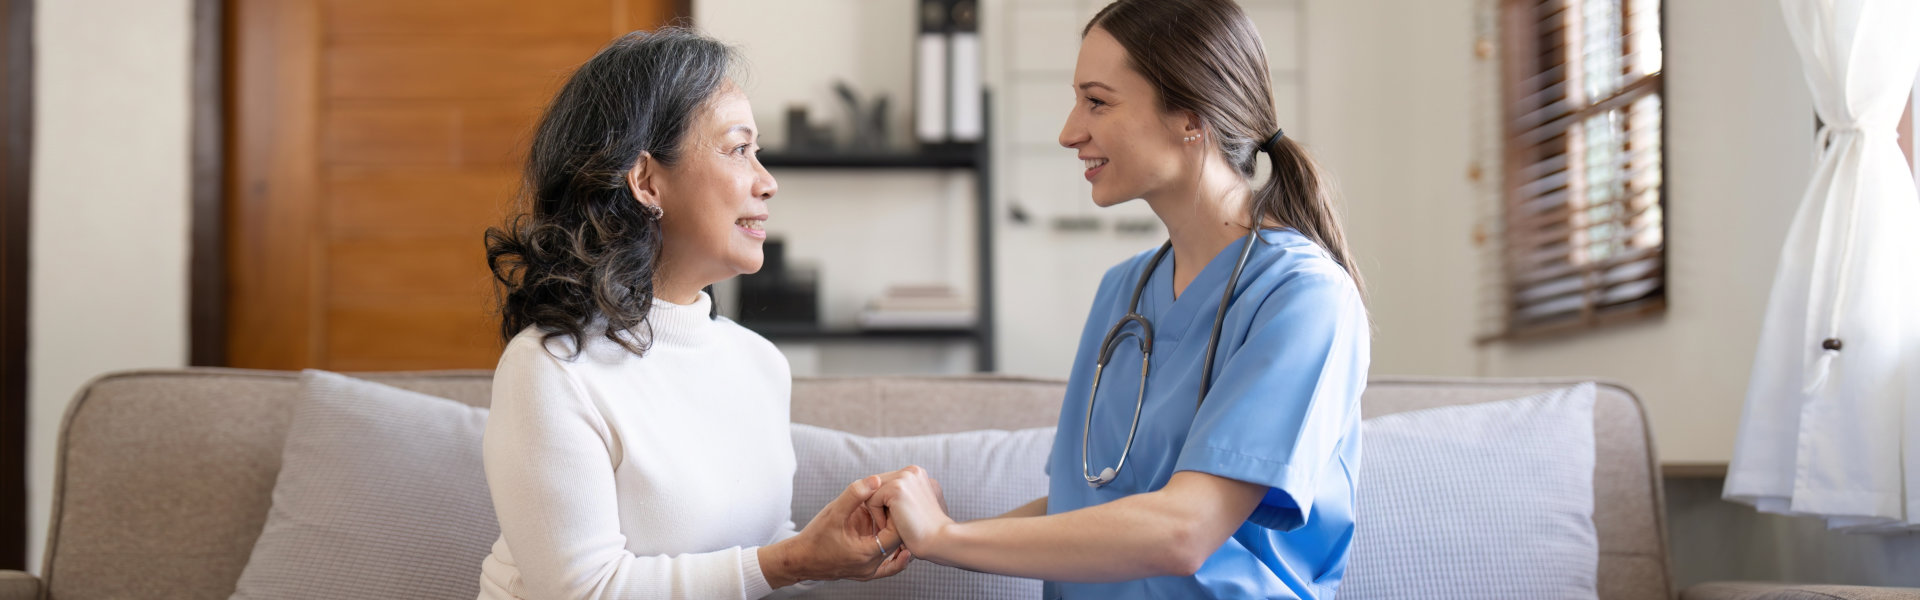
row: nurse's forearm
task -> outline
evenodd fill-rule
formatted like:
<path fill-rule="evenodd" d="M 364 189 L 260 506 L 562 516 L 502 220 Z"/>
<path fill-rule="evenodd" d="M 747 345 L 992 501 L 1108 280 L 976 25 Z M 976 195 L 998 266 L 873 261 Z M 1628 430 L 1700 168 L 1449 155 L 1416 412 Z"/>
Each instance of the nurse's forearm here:
<path fill-rule="evenodd" d="M 1047 498 L 1043 496 L 1025 505 L 993 518 L 1016 518 L 1045 516 L 1047 511 Z"/>
<path fill-rule="evenodd" d="M 923 545 L 914 547 L 915 557 L 965 569 L 1057 581 L 1092 582 L 1123 581 L 1155 576 L 1192 574 L 1243 524 L 1265 493 L 1266 487 L 1202 473 L 1182 470 L 1158 491 L 1125 497 L 1104 504 L 1053 515 L 982 520 L 945 525 Z"/>
<path fill-rule="evenodd" d="M 1180 573 L 1183 554 L 1177 539 L 1190 529 L 1177 511 L 1160 505 L 1166 499 L 1143 493 L 1102 505 L 1055 515 L 987 519 L 947 525 L 924 547 L 915 547 L 916 558 L 965 569 L 1022 577 L 1077 582 L 1111 582 Z"/>

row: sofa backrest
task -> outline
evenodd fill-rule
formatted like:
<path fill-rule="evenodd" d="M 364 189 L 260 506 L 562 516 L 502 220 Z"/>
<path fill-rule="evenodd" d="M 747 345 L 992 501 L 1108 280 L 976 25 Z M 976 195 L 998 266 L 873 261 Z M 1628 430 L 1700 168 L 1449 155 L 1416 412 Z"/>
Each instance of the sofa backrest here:
<path fill-rule="evenodd" d="M 296 372 L 194 368 L 116 373 L 103 376 L 82 389 L 68 408 L 58 446 L 52 521 L 42 578 L 55 600 L 128 597 L 214 599 L 230 596 L 266 519 L 285 437 L 300 391 Z M 912 435 L 994 428 L 1011 429 L 1053 425 L 1058 420 L 1063 382 L 994 376 L 799 379 L 794 383 L 793 421 L 873 436 Z M 1596 406 L 1595 521 L 1600 543 L 1599 586 L 1602 600 L 1663 600 L 1670 597 L 1661 494 L 1651 443 L 1638 400 L 1622 386 L 1602 384 Z M 1572 380 L 1425 380 L 1376 378 L 1362 401 L 1366 416 L 1518 397 L 1571 384 Z M 491 375 L 483 370 L 355 375 L 367 379 L 483 407 L 488 403 Z"/>

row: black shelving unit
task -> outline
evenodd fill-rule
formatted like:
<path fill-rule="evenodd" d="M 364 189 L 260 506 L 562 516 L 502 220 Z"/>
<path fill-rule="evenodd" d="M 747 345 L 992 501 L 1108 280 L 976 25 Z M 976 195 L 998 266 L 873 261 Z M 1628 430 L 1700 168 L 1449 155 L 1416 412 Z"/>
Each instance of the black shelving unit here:
<path fill-rule="evenodd" d="M 826 150 L 815 152 L 795 152 L 787 151 L 763 152 L 759 154 L 759 161 L 768 168 L 861 169 L 976 169 L 982 166 L 979 144 L 951 144 L 918 148 L 913 151 L 878 152 L 866 151 L 859 152 Z"/>
<path fill-rule="evenodd" d="M 820 342 L 972 340 L 975 347 L 975 370 L 981 372 L 994 371 L 992 227 L 992 165 L 989 138 L 976 143 L 936 145 L 891 152 L 804 152 L 764 151 L 758 155 L 760 162 L 769 169 L 920 170 L 971 170 L 975 177 L 975 209 L 977 242 L 976 323 L 970 328 L 909 329 L 832 329 L 804 326 L 799 327 L 765 324 L 746 324 L 750 328 L 771 340 Z M 986 131 L 991 132 L 991 97 L 982 101 L 987 109 Z"/>

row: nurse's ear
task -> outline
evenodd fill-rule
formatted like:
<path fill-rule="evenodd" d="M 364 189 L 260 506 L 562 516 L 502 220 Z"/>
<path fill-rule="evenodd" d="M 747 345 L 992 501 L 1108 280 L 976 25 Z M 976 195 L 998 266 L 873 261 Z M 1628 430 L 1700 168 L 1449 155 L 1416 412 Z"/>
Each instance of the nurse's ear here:
<path fill-rule="evenodd" d="M 1197 146 L 1206 140 L 1206 125 L 1203 119 L 1195 112 L 1188 110 L 1177 110 L 1167 113 L 1164 120 L 1169 131 L 1174 133 L 1180 146 Z"/>
<path fill-rule="evenodd" d="M 626 174 L 626 183 L 632 196 L 642 205 L 643 209 L 657 219 L 663 214 L 659 187 L 661 176 L 659 163 L 652 160 L 650 154 L 643 152 L 632 168 Z"/>

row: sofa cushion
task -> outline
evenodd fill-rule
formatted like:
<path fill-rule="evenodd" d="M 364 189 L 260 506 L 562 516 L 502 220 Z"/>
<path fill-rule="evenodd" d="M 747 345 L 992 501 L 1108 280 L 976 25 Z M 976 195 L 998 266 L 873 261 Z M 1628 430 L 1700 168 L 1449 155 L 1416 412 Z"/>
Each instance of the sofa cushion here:
<path fill-rule="evenodd" d="M 478 595 L 481 564 L 499 533 L 482 469 L 481 442 L 487 411 L 452 401 L 327 372 L 307 371 L 301 375 L 304 399 L 296 409 L 286 440 L 268 519 L 232 598 L 442 598 L 468 600 Z"/>
<path fill-rule="evenodd" d="M 873 438 L 796 423 L 791 427 L 797 462 L 792 508 L 796 523 L 803 525 L 843 491 L 846 485 L 862 477 L 919 464 L 941 483 L 951 517 L 961 521 L 997 516 L 1046 495 L 1048 482 L 1043 469 L 1055 434 L 1052 426 L 1014 431 L 989 430 L 907 437 Z M 796 598 L 883 599 L 1038 598 L 1042 590 L 1040 581 L 965 571 L 919 560 L 895 577 L 865 583 L 845 581 L 821 583 Z"/>
<path fill-rule="evenodd" d="M 1355 542 L 1340 597 L 1344 599 L 1395 598 L 1595 598 L 1598 544 L 1593 523 L 1594 427 L 1594 385 L 1583 384 L 1518 399 L 1413 411 L 1372 418 L 1363 424 L 1364 455 L 1357 499 Z"/>

